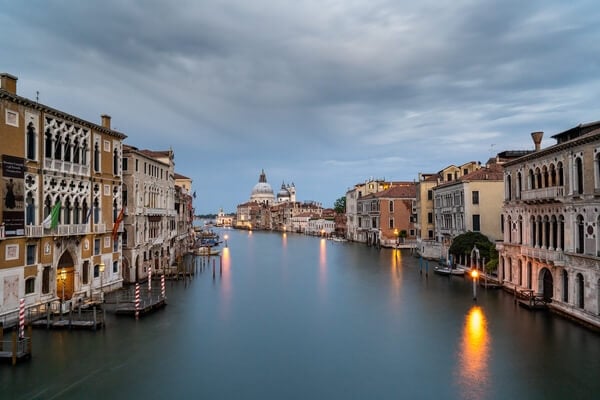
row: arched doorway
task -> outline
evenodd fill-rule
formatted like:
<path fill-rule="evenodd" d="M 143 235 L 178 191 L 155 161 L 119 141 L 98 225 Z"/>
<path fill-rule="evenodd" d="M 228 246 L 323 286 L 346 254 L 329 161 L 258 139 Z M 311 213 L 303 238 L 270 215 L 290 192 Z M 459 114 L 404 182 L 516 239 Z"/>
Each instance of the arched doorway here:
<path fill-rule="evenodd" d="M 73 295 L 75 283 L 75 271 L 73 259 L 69 251 L 65 251 L 61 256 L 57 265 L 57 272 L 56 276 L 57 280 L 57 294 L 63 301 L 71 299 Z"/>
<path fill-rule="evenodd" d="M 543 268 L 541 272 L 542 284 L 542 294 L 545 301 L 550 302 L 553 297 L 553 280 L 551 272 L 547 268 Z"/>

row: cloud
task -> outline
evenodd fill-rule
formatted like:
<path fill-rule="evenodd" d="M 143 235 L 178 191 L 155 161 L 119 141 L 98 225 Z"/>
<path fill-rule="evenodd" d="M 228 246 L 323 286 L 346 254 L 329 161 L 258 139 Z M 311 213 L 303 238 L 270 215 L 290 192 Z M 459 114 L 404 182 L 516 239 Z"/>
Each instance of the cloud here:
<path fill-rule="evenodd" d="M 532 148 L 529 132 L 543 129 L 548 135 L 597 118 L 600 67 L 594 56 L 599 50 L 596 2 L 510 1 L 505 2 L 462 0 L 446 3 L 435 1 L 302 1 L 298 2 L 186 1 L 177 2 L 108 0 L 103 2 L 5 2 L 0 13 L 0 42 L 5 70 L 19 76 L 19 92 L 28 98 L 40 93 L 41 102 L 95 122 L 103 112 L 113 115 L 113 125 L 128 135 L 128 142 L 136 147 L 175 148 L 178 169 L 198 183 L 199 209 L 208 212 L 223 207 L 229 211 L 246 199 L 262 167 L 277 181 L 295 180 L 299 194 L 327 203 L 344 194 L 347 187 L 372 175 L 410 181 L 421 172 L 437 171 L 450 164 L 487 159 L 491 150 Z"/>

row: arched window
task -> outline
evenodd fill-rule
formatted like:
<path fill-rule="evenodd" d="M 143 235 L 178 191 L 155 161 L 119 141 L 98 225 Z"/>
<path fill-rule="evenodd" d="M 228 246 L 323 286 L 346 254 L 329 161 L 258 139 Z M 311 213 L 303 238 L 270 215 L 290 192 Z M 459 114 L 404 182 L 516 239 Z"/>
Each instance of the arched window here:
<path fill-rule="evenodd" d="M 100 211 L 99 200 L 96 198 L 94 201 L 93 205 L 94 223 L 94 224 L 98 224 L 100 221 Z"/>
<path fill-rule="evenodd" d="M 523 220 L 522 216 L 519 216 L 518 223 L 518 244 L 523 244 Z"/>
<path fill-rule="evenodd" d="M 531 216 L 530 219 L 530 243 L 533 248 L 536 244 L 537 238 L 537 234 L 536 225 L 535 216 Z"/>
<path fill-rule="evenodd" d="M 79 139 L 77 138 L 75 138 L 73 142 L 73 163 L 78 164 L 80 161 L 80 150 Z"/>
<path fill-rule="evenodd" d="M 519 199 L 521 198 L 522 186 L 522 177 L 521 172 L 518 172 L 517 175 L 517 189 L 516 198 Z"/>
<path fill-rule="evenodd" d="M 562 292 L 563 301 L 568 304 L 569 298 L 569 281 L 568 272 L 565 270 L 563 270 L 562 275 L 563 285 Z"/>
<path fill-rule="evenodd" d="M 518 267 L 517 271 L 518 275 L 517 278 L 517 282 L 519 286 L 522 286 L 522 276 L 523 274 L 522 261 L 520 258 L 518 261 Z"/>
<path fill-rule="evenodd" d="M 113 174 L 115 175 L 119 175 L 118 166 L 118 164 L 119 158 L 117 149 L 115 147 L 113 154 Z"/>
<path fill-rule="evenodd" d="M 506 185 L 507 183 L 506 190 L 506 200 L 509 200 L 509 202 L 512 198 L 512 179 L 510 174 L 508 174 L 506 178 Z"/>
<path fill-rule="evenodd" d="M 72 208 L 71 199 L 69 198 L 67 198 L 65 202 L 64 211 L 64 224 L 71 224 L 71 214 Z"/>
<path fill-rule="evenodd" d="M 550 179 L 550 186 L 555 186 L 557 185 L 557 181 L 555 165 L 551 163 L 550 168 L 550 173 L 549 171 Z"/>
<path fill-rule="evenodd" d="M 52 134 L 50 130 L 46 130 L 45 137 L 45 157 L 48 158 L 52 158 Z"/>
<path fill-rule="evenodd" d="M 73 214 L 73 223 L 76 224 L 80 224 L 81 218 L 81 209 L 79 201 L 80 200 L 76 198 L 74 203 Z"/>
<path fill-rule="evenodd" d="M 577 184 L 575 193 L 579 194 L 583 194 L 583 167 L 581 158 L 577 157 L 575 161 L 576 175 L 576 184 Z"/>
<path fill-rule="evenodd" d="M 558 185 L 560 186 L 564 186 L 564 175 L 563 166 L 562 162 L 559 162 L 558 165 Z"/>
<path fill-rule="evenodd" d="M 528 178 L 529 189 L 531 190 L 535 189 L 535 180 L 534 173 L 532 169 L 530 169 L 528 173 L 529 177 Z"/>
<path fill-rule="evenodd" d="M 27 193 L 26 202 L 26 225 L 35 225 L 35 200 L 31 191 Z"/>
<path fill-rule="evenodd" d="M 72 149 L 71 148 L 70 137 L 67 136 L 65 139 L 64 153 L 64 160 L 68 162 L 71 162 L 71 153 Z"/>
<path fill-rule="evenodd" d="M 532 289 L 532 265 L 530 261 L 528 261 L 527 264 L 526 268 L 527 270 L 527 287 L 528 289 Z"/>
<path fill-rule="evenodd" d="M 538 189 L 543 187 L 542 184 L 542 176 L 541 172 L 539 168 L 536 168 L 535 174 L 536 182 L 536 188 Z"/>
<path fill-rule="evenodd" d="M 582 215 L 578 215 L 576 221 L 576 253 L 581 254 L 585 253 L 584 252 L 584 220 Z"/>
<path fill-rule="evenodd" d="M 100 172 L 100 154 L 99 145 L 100 144 L 96 143 L 94 145 L 94 161 L 93 159 L 94 165 L 94 172 Z"/>
<path fill-rule="evenodd" d="M 90 217 L 88 204 L 87 203 L 87 199 L 84 199 L 82 205 L 82 220 L 84 224 L 90 223 L 89 222 L 89 217 Z"/>
<path fill-rule="evenodd" d="M 81 148 L 81 164 L 85 166 L 86 164 L 87 166 L 87 149 L 88 151 L 87 145 L 87 141 L 85 140 L 83 140 Z"/>
<path fill-rule="evenodd" d="M 577 297 L 577 305 L 578 307 L 583 309 L 585 305 L 584 302 L 584 279 L 582 274 L 578 273 L 576 277 Z"/>
<path fill-rule="evenodd" d="M 50 215 L 52 207 L 52 200 L 50 196 L 48 195 L 45 200 L 44 203 L 44 218 L 48 217 L 48 215 Z"/>
<path fill-rule="evenodd" d="M 26 141 L 26 150 L 27 158 L 32 160 L 36 159 L 36 137 L 34 125 L 31 121 L 27 126 Z"/>
<path fill-rule="evenodd" d="M 59 134 L 56 134 L 55 141 L 55 145 L 54 158 L 58 160 L 61 160 L 62 158 L 62 145 L 61 138 Z"/>

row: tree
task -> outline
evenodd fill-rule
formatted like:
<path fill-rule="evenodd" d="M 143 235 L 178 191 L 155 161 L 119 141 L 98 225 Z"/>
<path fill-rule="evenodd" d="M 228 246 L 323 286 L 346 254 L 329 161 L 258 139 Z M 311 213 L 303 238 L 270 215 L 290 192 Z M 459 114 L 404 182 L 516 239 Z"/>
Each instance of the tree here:
<path fill-rule="evenodd" d="M 490 268 L 495 270 L 494 266 L 497 267 L 498 253 L 493 242 L 492 242 L 484 235 L 478 232 L 467 232 L 454 238 L 450 247 L 449 252 L 456 259 L 462 255 L 470 255 L 475 245 L 479 250 L 480 259 L 486 259 L 486 269 Z"/>
<path fill-rule="evenodd" d="M 344 214 L 346 210 L 346 197 L 344 196 L 339 198 L 334 202 L 334 210 L 339 214 Z"/>

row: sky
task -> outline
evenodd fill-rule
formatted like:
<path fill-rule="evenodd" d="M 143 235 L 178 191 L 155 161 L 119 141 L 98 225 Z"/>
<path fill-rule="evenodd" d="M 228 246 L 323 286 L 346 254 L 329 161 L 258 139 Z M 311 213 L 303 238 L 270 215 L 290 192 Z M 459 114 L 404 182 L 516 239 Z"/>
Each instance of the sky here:
<path fill-rule="evenodd" d="M 486 160 L 504 150 L 533 150 L 530 132 L 545 131 L 542 148 L 556 143 L 551 136 L 582 123 L 600 120 L 600 9 L 595 1 L 381 0 L 266 1 L 262 0 L 142 1 L 22 1 L 0 0 L 0 70 L 18 77 L 17 94 L 100 125 L 100 114 L 111 115 L 113 128 L 127 135 L 126 143 L 140 149 L 175 150 L 176 172 L 193 179 L 196 213 L 235 212 L 237 204 L 247 202 L 263 168 L 276 195 L 283 182 L 295 184 L 298 201 L 317 201 L 329 208 L 354 185 L 375 178 L 398 181 L 417 181 L 419 173 L 435 173 L 450 165 Z"/>

